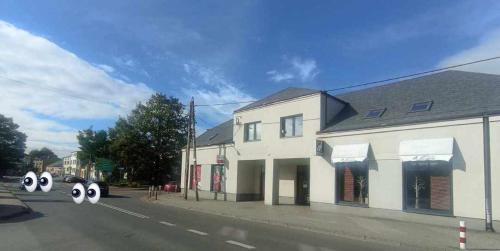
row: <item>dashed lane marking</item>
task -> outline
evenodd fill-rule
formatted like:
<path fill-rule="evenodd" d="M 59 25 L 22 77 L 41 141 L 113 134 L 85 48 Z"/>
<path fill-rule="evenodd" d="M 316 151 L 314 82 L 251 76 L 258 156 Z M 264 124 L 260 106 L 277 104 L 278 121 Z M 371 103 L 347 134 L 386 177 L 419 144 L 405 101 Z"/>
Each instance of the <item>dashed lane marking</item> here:
<path fill-rule="evenodd" d="M 239 242 L 231 240 L 227 240 L 229 241 L 226 241 L 226 243 L 234 245 L 248 249 L 255 249 L 256 247 L 249 245 Z"/>
<path fill-rule="evenodd" d="M 200 235 L 204 236 L 208 235 L 208 233 L 202 232 L 197 230 L 191 229 L 186 230 L 189 232 L 190 232 Z"/>
<path fill-rule="evenodd" d="M 127 210 L 117 207 L 100 202 L 97 204 L 99 205 L 110 208 L 111 209 L 124 213 L 140 218 L 144 219 L 148 219 L 150 217 L 145 215 L 137 213 Z"/>
<path fill-rule="evenodd" d="M 160 221 L 159 223 L 167 226 L 175 226 L 176 224 L 164 221 Z"/>

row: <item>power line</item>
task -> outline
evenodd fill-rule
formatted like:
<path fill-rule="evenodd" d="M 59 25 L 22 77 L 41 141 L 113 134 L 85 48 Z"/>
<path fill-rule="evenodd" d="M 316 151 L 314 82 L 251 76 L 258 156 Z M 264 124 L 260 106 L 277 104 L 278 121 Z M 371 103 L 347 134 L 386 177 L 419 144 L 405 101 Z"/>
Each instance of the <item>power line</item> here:
<path fill-rule="evenodd" d="M 450 69 L 457 68 L 463 66 L 479 63 L 498 59 L 500 58 L 500 56 L 496 56 L 494 57 L 488 58 L 464 63 L 445 67 L 415 73 L 411 74 L 394 77 L 389 78 L 381 80 L 374 81 L 357 84 L 355 84 L 343 87 L 326 90 L 324 91 L 329 92 L 348 89 L 365 86 L 396 80 L 403 79 L 411 77 L 418 76 Z"/>
<path fill-rule="evenodd" d="M 199 107 L 216 106 L 231 105 L 240 104 L 251 103 L 257 101 L 255 100 L 251 100 L 249 101 L 233 102 L 224 103 L 210 104 L 201 104 L 195 105 L 195 107 Z"/>

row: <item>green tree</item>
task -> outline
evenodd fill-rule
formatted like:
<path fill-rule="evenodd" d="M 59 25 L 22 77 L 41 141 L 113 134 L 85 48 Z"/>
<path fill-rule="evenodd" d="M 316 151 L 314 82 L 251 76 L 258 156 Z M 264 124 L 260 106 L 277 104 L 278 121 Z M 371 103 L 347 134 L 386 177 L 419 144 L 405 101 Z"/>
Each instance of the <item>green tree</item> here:
<path fill-rule="evenodd" d="M 148 179 L 152 185 L 158 185 L 166 176 L 170 176 L 175 172 L 174 167 L 180 167 L 180 152 L 182 147 L 186 144 L 187 124 L 187 118 L 184 114 L 184 106 L 175 98 L 156 93 L 144 104 L 140 103 L 137 106 L 126 119 L 120 118 L 117 122 L 114 128 L 110 129 L 111 148 L 111 154 L 114 159 L 127 168 L 128 176 L 134 179 Z"/>
<path fill-rule="evenodd" d="M 81 163 L 86 163 L 87 167 L 90 169 L 91 164 L 95 162 L 97 158 L 109 158 L 109 141 L 107 131 L 103 130 L 94 131 L 91 126 L 90 128 L 80 131 L 77 136 L 78 141 L 80 146 L 80 150 L 78 153 L 78 158 L 83 162 Z"/>
<path fill-rule="evenodd" d="M 49 164 L 57 161 L 60 160 L 56 154 L 53 151 L 46 147 L 44 147 L 40 149 L 35 149 L 29 152 L 28 157 L 32 160 L 30 161 L 38 160 L 42 160 L 44 161 L 44 165 L 48 165 Z"/>
<path fill-rule="evenodd" d="M 43 162 L 43 168 L 52 163 L 60 160 L 56 154 L 50 149 L 46 147 L 42 147 L 44 148 L 31 150 L 27 156 L 28 160 L 27 161 L 28 169 L 33 169 L 33 162 L 36 160 L 42 160 Z"/>
<path fill-rule="evenodd" d="M 13 169 L 22 166 L 22 162 L 26 146 L 25 144 L 26 140 L 26 135 L 18 131 L 19 126 L 13 122 L 12 118 L 8 118 L 0 114 L 0 176 L 4 174 L 7 169 Z"/>

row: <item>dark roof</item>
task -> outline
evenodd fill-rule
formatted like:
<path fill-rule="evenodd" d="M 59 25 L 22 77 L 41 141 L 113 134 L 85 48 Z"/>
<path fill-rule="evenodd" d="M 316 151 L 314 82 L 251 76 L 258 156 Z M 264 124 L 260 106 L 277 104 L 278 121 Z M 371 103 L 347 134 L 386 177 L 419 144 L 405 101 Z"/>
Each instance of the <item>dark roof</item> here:
<path fill-rule="evenodd" d="M 224 144 L 233 143 L 233 119 L 232 119 L 220 124 L 213 128 L 209 129 L 202 134 L 196 138 L 196 145 L 199 147 L 204 146 L 217 145 Z"/>
<path fill-rule="evenodd" d="M 500 75 L 455 71 L 443 72 L 375 87 L 337 95 L 335 97 L 348 103 L 344 108 L 327 126 L 321 133 L 326 132 L 341 131 L 398 125 L 472 117 L 480 116 L 485 113 L 495 114 L 500 112 Z M 429 111 L 409 113 L 412 103 L 432 101 L 432 105 Z M 366 115 L 370 110 L 387 108 L 380 118 L 366 119 Z"/>
<path fill-rule="evenodd" d="M 322 91 L 312 89 L 293 87 L 289 87 L 285 89 L 268 96 L 236 110 L 235 113 L 238 112 L 255 108 L 269 105 L 273 103 L 287 100 L 304 96 L 316 93 L 320 93 Z"/>
<path fill-rule="evenodd" d="M 61 160 L 57 160 L 59 161 L 52 162 L 52 163 L 47 166 L 51 167 L 62 167 L 63 165 L 63 161 Z"/>

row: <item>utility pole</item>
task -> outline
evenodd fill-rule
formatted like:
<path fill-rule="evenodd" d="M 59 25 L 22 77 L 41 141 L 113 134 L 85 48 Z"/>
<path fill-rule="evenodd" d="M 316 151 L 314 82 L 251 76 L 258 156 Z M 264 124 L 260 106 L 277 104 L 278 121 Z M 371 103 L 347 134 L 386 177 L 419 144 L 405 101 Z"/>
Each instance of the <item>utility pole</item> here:
<path fill-rule="evenodd" d="M 198 174 L 197 169 L 198 171 L 197 164 L 196 145 L 196 131 L 195 127 L 196 123 L 195 116 L 194 102 L 194 98 L 192 98 L 191 103 L 192 109 L 191 107 L 192 115 L 192 128 L 193 134 L 192 132 L 193 144 L 193 161 L 195 176 L 195 189 L 196 201 L 199 201 L 198 186 Z"/>
<path fill-rule="evenodd" d="M 485 115 L 483 117 L 483 138 L 484 150 L 484 169 L 485 201 L 485 229 L 490 232 L 494 232 L 492 220 L 492 216 L 491 187 L 491 169 L 490 146 L 490 133 L 489 116 Z"/>
<path fill-rule="evenodd" d="M 185 162 L 184 187 L 184 199 L 187 200 L 188 192 L 189 173 L 190 161 L 190 154 L 191 138 L 192 118 L 193 101 L 191 101 L 189 107 L 188 123 L 187 142 Z"/>

